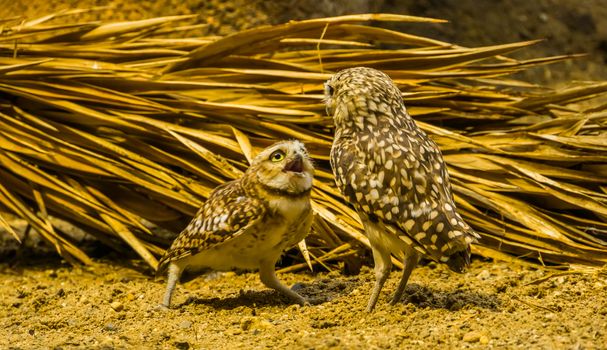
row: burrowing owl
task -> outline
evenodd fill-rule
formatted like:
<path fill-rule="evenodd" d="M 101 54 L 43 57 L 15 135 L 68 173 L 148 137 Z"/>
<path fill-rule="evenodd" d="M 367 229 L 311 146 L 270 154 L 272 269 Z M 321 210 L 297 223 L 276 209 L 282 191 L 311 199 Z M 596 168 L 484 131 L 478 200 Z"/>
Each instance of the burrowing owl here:
<path fill-rule="evenodd" d="M 406 111 L 400 91 L 386 74 L 373 69 L 360 67 L 341 71 L 333 76 L 325 85 L 327 111 L 333 117 L 336 128 L 330 159 L 336 182 L 342 193 L 355 207 L 359 214 L 372 248 L 375 265 L 376 282 L 367 306 L 367 311 L 372 311 L 391 269 L 391 253 L 404 260 L 404 268 L 401 280 L 392 300 L 393 304 L 400 300 L 411 272 L 422 254 L 446 264 L 454 271 L 461 272 L 470 262 L 470 245 L 478 236 L 462 219 L 456 211 L 450 188 L 448 174 L 439 148 L 415 123 Z"/>
<path fill-rule="evenodd" d="M 313 165 L 303 144 L 298 141 L 285 141 L 274 144 L 258 154 L 242 178 L 224 184 L 216 188 L 194 218 L 175 240 L 159 262 L 158 274 L 168 269 L 168 280 L 166 292 L 162 304 L 169 308 L 173 290 L 184 269 L 195 271 L 210 269 L 219 271 L 234 269 L 259 270 L 261 280 L 265 285 L 282 293 L 298 303 L 304 304 L 307 300 L 281 283 L 275 275 L 275 265 L 284 250 L 302 240 L 309 232 L 312 220 L 310 197 L 313 179 Z"/>

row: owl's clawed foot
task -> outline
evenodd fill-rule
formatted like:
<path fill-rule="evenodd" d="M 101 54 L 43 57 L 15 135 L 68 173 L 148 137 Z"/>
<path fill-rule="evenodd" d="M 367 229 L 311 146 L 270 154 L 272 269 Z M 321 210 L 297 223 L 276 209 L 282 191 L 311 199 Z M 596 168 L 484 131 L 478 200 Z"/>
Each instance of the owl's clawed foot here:
<path fill-rule="evenodd" d="M 165 305 L 164 303 L 159 303 L 152 309 L 155 311 L 166 312 L 170 310 L 170 309 L 169 305 Z"/>

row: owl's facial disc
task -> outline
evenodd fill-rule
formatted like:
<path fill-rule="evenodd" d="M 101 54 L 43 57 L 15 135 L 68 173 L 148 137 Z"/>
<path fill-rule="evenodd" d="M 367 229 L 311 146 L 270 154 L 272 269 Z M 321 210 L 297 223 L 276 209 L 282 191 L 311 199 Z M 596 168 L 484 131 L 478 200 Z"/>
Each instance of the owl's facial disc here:
<path fill-rule="evenodd" d="M 312 187 L 314 168 L 311 160 L 304 146 L 301 142 L 295 140 L 279 142 L 267 148 L 256 157 L 251 168 L 261 183 L 272 189 L 291 194 L 299 194 L 307 191 Z"/>

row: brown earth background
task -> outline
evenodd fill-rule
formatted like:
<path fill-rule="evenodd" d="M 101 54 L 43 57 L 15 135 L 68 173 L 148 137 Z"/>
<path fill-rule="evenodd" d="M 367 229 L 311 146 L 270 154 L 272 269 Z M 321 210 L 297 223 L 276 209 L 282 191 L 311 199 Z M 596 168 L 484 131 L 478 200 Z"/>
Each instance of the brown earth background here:
<path fill-rule="evenodd" d="M 235 349 L 239 348 L 338 349 L 458 349 L 462 348 L 529 349 L 607 349 L 607 270 L 566 273 L 518 263 L 474 260 L 471 269 L 463 275 L 453 274 L 441 265 L 426 262 L 414 272 L 401 303 L 391 308 L 386 302 L 398 281 L 396 271 L 386 285 L 375 313 L 366 315 L 363 310 L 373 282 L 373 274 L 367 266 L 355 276 L 323 271 L 280 275 L 281 279 L 320 303 L 309 307 L 295 306 L 262 286 L 255 274 L 214 273 L 178 286 L 174 309 L 162 312 L 156 309 L 164 288 L 163 282 L 152 280 L 150 271 L 140 261 L 104 250 L 92 242 L 90 250 L 100 264 L 90 268 L 70 267 L 33 234 L 22 247 L 17 247 L 5 232 L 0 233 L 0 349 Z M 197 14 L 210 25 L 201 34 L 228 34 L 235 30 L 296 19 L 369 12 L 391 12 L 448 19 L 450 23 L 433 25 L 400 25 L 393 28 L 467 46 L 475 46 L 542 38 L 547 40 L 518 54 L 524 58 L 575 53 L 588 53 L 585 58 L 537 68 L 521 74 L 519 78 L 549 84 L 565 84 L 572 80 L 607 80 L 607 0 L 525 0 L 481 1 L 467 0 L 345 1 L 311 0 L 291 1 L 201 0 L 123 1 L 12 1 L 0 0 L 0 17 L 22 15 L 32 18 L 67 8 L 113 5 L 113 9 L 85 15 L 81 19 L 126 20 L 180 14 Z M 25 228 L 24 223 L 15 220 L 15 226 Z"/>

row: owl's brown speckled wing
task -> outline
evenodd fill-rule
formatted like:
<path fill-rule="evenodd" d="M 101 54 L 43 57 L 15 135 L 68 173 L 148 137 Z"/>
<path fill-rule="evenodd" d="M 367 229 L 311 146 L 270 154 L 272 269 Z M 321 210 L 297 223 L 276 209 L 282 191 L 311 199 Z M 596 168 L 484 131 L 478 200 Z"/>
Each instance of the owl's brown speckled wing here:
<path fill-rule="evenodd" d="M 383 104 L 384 108 L 397 117 L 377 122 L 376 127 L 355 133 L 344 132 L 332 148 L 331 161 L 337 183 L 343 193 L 362 215 L 384 227 L 386 232 L 397 235 L 420 253 L 428 255 L 438 261 L 443 261 L 459 270 L 461 265 L 466 265 L 469 255 L 459 253 L 468 250 L 468 244 L 474 239 L 468 235 L 476 235 L 456 212 L 449 186 L 447 170 L 437 145 L 406 116 L 405 108 L 397 105 L 389 106 Z M 454 253 L 453 262 L 449 260 Z"/>
<path fill-rule="evenodd" d="M 260 200 L 247 196 L 240 183 L 237 179 L 216 188 L 189 224 L 178 236 L 159 262 L 158 274 L 163 272 L 171 261 L 177 260 L 200 252 L 218 245 L 234 238 L 245 232 L 263 219 L 266 209 Z"/>

